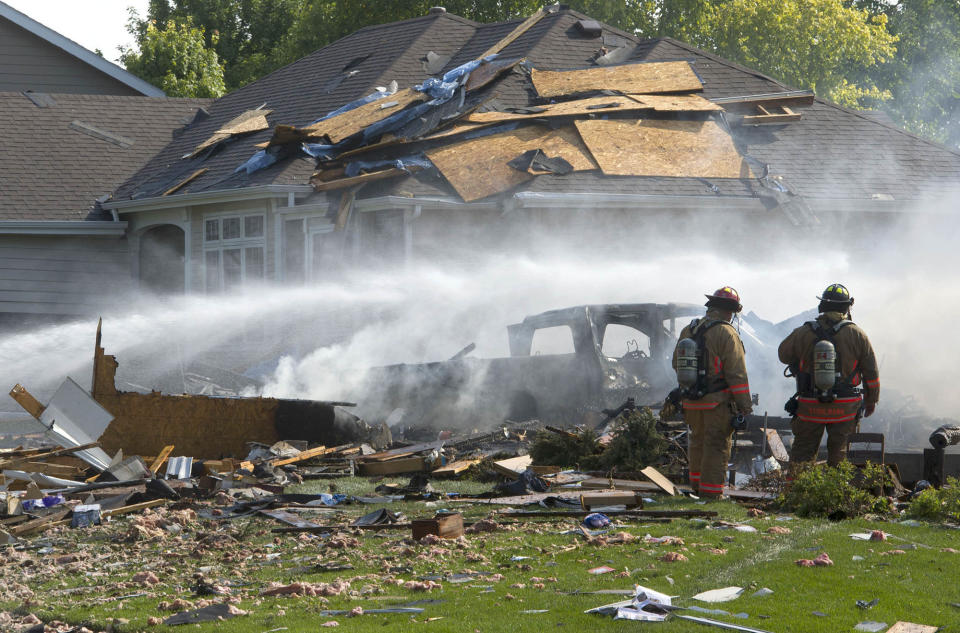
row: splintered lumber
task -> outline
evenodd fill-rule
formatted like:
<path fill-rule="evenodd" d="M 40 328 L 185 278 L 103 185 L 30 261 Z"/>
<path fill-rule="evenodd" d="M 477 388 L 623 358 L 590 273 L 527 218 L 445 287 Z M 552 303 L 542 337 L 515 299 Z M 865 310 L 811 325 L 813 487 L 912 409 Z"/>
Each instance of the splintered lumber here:
<path fill-rule="evenodd" d="M 12 462 L 17 462 L 25 460 L 34 460 L 50 458 L 70 454 L 74 452 L 96 448 L 100 446 L 98 442 L 93 442 L 73 447 L 68 447 L 45 451 L 40 451 L 32 450 L 0 455 L 0 457 L 8 458 Z"/>
<path fill-rule="evenodd" d="M 674 496 L 678 493 L 677 492 L 675 485 L 667 478 L 658 471 L 653 466 L 649 466 L 639 471 L 669 495 Z"/>
<path fill-rule="evenodd" d="M 337 143 L 357 133 L 361 132 L 371 125 L 402 110 L 415 102 L 422 101 L 426 98 L 424 94 L 409 88 L 404 88 L 391 95 L 387 95 L 363 105 L 325 120 L 317 122 L 300 129 L 311 138 L 319 138 L 325 136 L 333 143 Z"/>
<path fill-rule="evenodd" d="M 532 457 L 529 455 L 525 455 L 498 461 L 492 462 L 491 467 L 499 473 L 508 477 L 516 478 L 532 464 Z"/>
<path fill-rule="evenodd" d="M 519 25 L 506 36 L 497 42 L 477 58 L 481 59 L 493 54 L 497 54 L 525 33 L 544 17 L 549 13 L 543 8 L 530 16 Z"/>
<path fill-rule="evenodd" d="M 10 397 L 14 399 L 17 403 L 33 417 L 39 419 L 46 407 L 38 401 L 23 387 L 19 384 L 16 384 L 9 393 Z"/>
<path fill-rule="evenodd" d="M 649 94 L 702 91 L 702 84 L 688 61 L 682 61 L 668 62 L 636 63 L 614 66 L 565 71 L 543 71 L 535 69 L 531 70 L 531 79 L 540 97 L 552 97 L 601 90 L 613 90 L 628 94 Z"/>
<path fill-rule="evenodd" d="M 471 467 L 481 462 L 480 458 L 472 459 L 459 460 L 438 468 L 432 471 L 432 475 L 437 476 L 450 476 L 458 474 L 467 470 Z"/>
<path fill-rule="evenodd" d="M 740 122 L 746 125 L 776 125 L 798 121 L 802 119 L 802 114 L 796 113 L 787 106 L 780 106 L 781 112 L 771 111 L 759 104 L 756 107 L 756 114 L 743 116 Z"/>
<path fill-rule="evenodd" d="M 718 512 L 707 510 L 615 510 L 603 513 L 612 516 L 668 519 L 675 518 L 709 518 L 718 516 Z M 581 517 L 591 513 L 585 510 L 581 511 L 577 510 L 559 511 L 502 511 L 496 513 L 496 517 L 517 517 L 560 516 Z"/>
<path fill-rule="evenodd" d="M 266 116 L 272 112 L 271 110 L 248 110 L 223 125 L 207 139 L 201 143 L 190 153 L 183 158 L 190 158 L 195 157 L 206 149 L 235 135 L 250 133 L 269 128 Z"/>
<path fill-rule="evenodd" d="M 729 134 L 713 121 L 659 120 L 644 119 L 640 120 L 576 120 L 575 124 L 588 148 L 606 175 L 714 178 L 751 178 L 750 169 L 737 151 Z"/>
<path fill-rule="evenodd" d="M 324 446 L 319 446 L 311 449 L 305 450 L 294 456 L 285 458 L 277 458 L 269 460 L 269 464 L 274 467 L 278 467 L 303 461 L 316 457 L 321 456 L 336 449 L 328 449 Z"/>
<path fill-rule="evenodd" d="M 375 462 L 366 462 L 358 464 L 359 474 L 363 476 L 389 475 L 416 472 L 422 472 L 427 470 L 426 460 L 421 457 L 409 457 L 411 458 L 395 459 L 389 461 Z"/>
<path fill-rule="evenodd" d="M 327 181 L 322 180 L 321 171 L 309 180 L 313 186 L 315 191 L 320 192 L 341 189 L 363 184 L 370 182 L 409 174 L 419 170 L 420 168 L 416 166 L 409 166 L 406 170 L 397 168 L 391 168 L 357 175 L 357 176 L 341 178 Z"/>
<path fill-rule="evenodd" d="M 208 171 L 208 168 L 205 167 L 198 169 L 185 178 L 162 193 L 161 196 L 171 195 Z"/>
<path fill-rule="evenodd" d="M 423 443 L 381 451 L 364 456 L 364 461 L 385 461 L 414 455 L 421 452 L 437 450 L 443 447 L 443 441 L 438 442 L 433 442 Z"/>
<path fill-rule="evenodd" d="M 784 463 L 789 462 L 789 455 L 777 430 L 775 429 L 769 428 L 765 430 L 766 440 L 772 454 L 777 461 Z"/>
<path fill-rule="evenodd" d="M 70 507 L 62 507 L 49 514 L 29 521 L 12 526 L 6 531 L 13 536 L 20 536 L 28 534 L 35 531 L 47 528 L 60 521 L 72 511 Z"/>
<path fill-rule="evenodd" d="M 154 462 L 150 465 L 149 469 L 154 475 L 157 473 L 174 449 L 175 445 L 165 445 Z"/>
<path fill-rule="evenodd" d="M 597 165 L 574 129 L 570 127 L 562 127 L 554 130 L 542 125 L 529 125 L 518 129 L 460 142 L 424 152 L 465 202 L 469 202 L 511 189 L 537 176 L 509 167 L 509 162 L 530 149 L 541 149 L 546 156 L 563 158 L 573 166 L 574 171 L 580 171 L 597 169 Z"/>
<path fill-rule="evenodd" d="M 469 123 L 480 124 L 530 119 L 595 114 L 605 114 L 617 112 L 637 112 L 655 108 L 640 101 L 640 97 L 633 98 L 626 96 L 602 96 L 557 103 L 531 108 L 538 111 L 529 113 L 517 112 L 484 112 L 471 114 L 460 120 Z M 720 109 L 704 99 L 714 109 Z"/>
<path fill-rule="evenodd" d="M 814 105 L 815 97 L 814 92 L 809 90 L 791 91 L 750 95 L 713 98 L 709 101 L 722 106 L 727 112 L 749 112 L 754 110 L 757 105 L 768 107 L 797 107 Z"/>
<path fill-rule="evenodd" d="M 698 95 L 627 95 L 632 99 L 658 112 L 680 112 L 719 111 L 724 109 L 715 103 Z"/>

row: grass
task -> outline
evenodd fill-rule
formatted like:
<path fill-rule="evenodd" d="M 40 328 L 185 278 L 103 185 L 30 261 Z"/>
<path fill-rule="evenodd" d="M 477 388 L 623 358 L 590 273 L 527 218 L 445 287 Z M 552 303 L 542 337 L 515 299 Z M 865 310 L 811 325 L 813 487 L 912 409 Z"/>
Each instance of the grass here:
<path fill-rule="evenodd" d="M 679 605 L 700 604 L 688 598 L 701 591 L 734 585 L 746 588 L 742 597 L 728 603 L 699 605 L 749 615 L 746 619 L 710 615 L 706 616 L 777 633 L 850 632 L 859 621 L 874 620 L 891 624 L 900 620 L 943 626 L 943 633 L 960 632 L 960 589 L 960 554 L 943 552 L 943 548 L 960 548 L 960 532 L 935 525 L 908 526 L 861 520 L 832 523 L 826 520 L 749 518 L 744 508 L 727 501 L 702 506 L 691 500 L 658 498 L 653 508 L 716 509 L 724 520 L 744 522 L 760 530 L 754 534 L 712 528 L 708 522 L 676 520 L 669 524 L 627 523 L 621 529 L 637 537 L 670 535 L 682 538 L 685 545 L 628 544 L 599 547 L 585 544 L 582 536 L 559 534 L 574 521 L 518 522 L 515 530 L 467 536 L 467 546 L 427 546 L 405 542 L 407 531 L 363 532 L 358 548 L 325 548 L 326 538 L 270 533 L 276 522 L 262 517 L 238 519 L 222 524 L 200 520 L 178 535 L 128 544 L 117 538 L 135 519 L 127 518 L 90 531 L 60 530 L 34 539 L 55 548 L 27 566 L 3 559 L 2 582 L 23 582 L 37 594 L 27 609 L 42 617 L 106 628 L 112 617 L 130 620 L 117 631 L 170 631 L 168 626 L 147 624 L 148 616 L 167 617 L 156 607 L 161 600 L 195 599 L 190 590 L 192 575 L 202 569 L 209 580 L 230 582 L 248 614 L 226 622 L 191 625 L 188 630 L 262 633 L 266 631 L 315 632 L 324 621 L 335 620 L 352 631 L 380 631 L 389 626 L 461 633 L 506 631 L 631 631 L 648 626 L 664 633 L 710 630 L 704 626 L 676 619 L 660 624 L 641 624 L 582 613 L 587 609 L 623 598 L 581 593 L 604 589 L 631 589 L 636 582 L 675 596 Z M 260 591 L 271 581 L 331 582 L 338 578 L 351 581 L 351 593 L 330 597 L 260 597 Z M 442 587 L 427 593 L 412 592 L 386 582 L 392 577 L 404 580 L 460 573 L 469 570 L 503 574 L 501 582 L 478 581 L 458 584 L 440 580 Z M 428 516 L 439 507 L 462 510 L 468 521 L 485 516 L 492 508 L 450 501 L 429 508 L 418 502 L 393 503 L 390 507 L 411 517 Z M 322 615 L 323 609 L 382 608 L 426 600 L 421 614 L 366 615 L 355 618 Z M 330 483 L 346 494 L 372 494 L 373 484 L 362 478 L 304 484 L 299 492 L 326 492 Z M 45 571 L 44 561 L 78 550 L 91 563 L 73 571 L 69 565 Z M 897 536 L 885 542 L 853 541 L 849 533 L 878 528 Z M 831 567 L 802 568 L 793 564 L 797 558 L 812 558 L 824 550 L 836 563 Z M 134 572 L 150 568 L 162 582 L 148 589 L 129 582 Z M 303 568 L 317 562 L 351 563 L 353 571 L 305 572 Z M 433 485 L 472 494 L 491 487 L 471 481 Z M 345 505 L 340 524 L 378 506 Z M 589 575 L 587 569 L 605 564 L 630 574 Z M 667 551 L 683 552 L 688 562 L 664 562 L 659 559 Z M 791 534 L 771 535 L 763 532 L 771 525 L 790 527 Z M 855 606 L 856 599 L 880 601 L 868 612 Z M 770 596 L 754 598 L 750 595 L 761 586 L 775 591 Z M 150 595 L 116 600 L 110 598 L 142 592 Z M 546 579 L 542 589 L 532 587 L 534 577 Z M 7 600 L 3 608 L 14 609 L 19 603 Z M 911 546 L 902 555 L 885 553 Z"/>

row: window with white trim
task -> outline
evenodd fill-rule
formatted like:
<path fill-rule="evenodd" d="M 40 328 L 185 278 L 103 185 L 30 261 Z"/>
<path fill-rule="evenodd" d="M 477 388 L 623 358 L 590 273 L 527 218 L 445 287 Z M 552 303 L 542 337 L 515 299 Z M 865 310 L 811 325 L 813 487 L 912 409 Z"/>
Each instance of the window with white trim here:
<path fill-rule="evenodd" d="M 205 289 L 207 293 L 228 292 L 244 284 L 263 280 L 265 273 L 265 217 L 262 213 L 249 215 L 235 215 L 209 216 L 204 218 L 203 240 Z"/>

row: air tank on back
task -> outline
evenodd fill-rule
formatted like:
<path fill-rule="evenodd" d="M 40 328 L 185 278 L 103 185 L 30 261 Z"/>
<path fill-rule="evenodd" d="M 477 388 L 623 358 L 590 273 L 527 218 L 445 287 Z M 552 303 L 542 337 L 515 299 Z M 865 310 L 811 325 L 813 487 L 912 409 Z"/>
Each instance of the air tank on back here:
<path fill-rule="evenodd" d="M 679 341 L 677 345 L 677 365 L 676 369 L 678 384 L 685 389 L 691 389 L 696 385 L 698 377 L 698 363 L 697 344 L 693 339 L 685 338 Z"/>
<path fill-rule="evenodd" d="M 836 364 L 836 351 L 834 346 L 829 340 L 820 340 L 815 344 L 813 352 L 813 380 L 815 388 L 820 392 L 827 392 L 834 388 L 837 381 L 838 374 Z"/>

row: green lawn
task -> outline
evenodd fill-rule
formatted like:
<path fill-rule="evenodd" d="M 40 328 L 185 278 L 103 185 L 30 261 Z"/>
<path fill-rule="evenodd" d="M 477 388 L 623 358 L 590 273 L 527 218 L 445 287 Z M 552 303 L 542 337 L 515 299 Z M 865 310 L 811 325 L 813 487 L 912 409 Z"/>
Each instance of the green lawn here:
<path fill-rule="evenodd" d="M 872 620 L 892 624 L 898 620 L 943 626 L 943 632 L 960 632 L 960 585 L 960 553 L 944 552 L 943 548 L 960 548 L 960 532 L 937 526 L 912 527 L 875 521 L 776 520 L 776 515 L 749 519 L 745 509 L 729 501 L 700 505 L 691 500 L 659 499 L 648 508 L 716 509 L 726 521 L 740 521 L 758 528 L 756 534 L 711 528 L 710 522 L 679 520 L 663 525 L 630 520 L 620 529 L 638 538 L 627 544 L 600 546 L 585 544 L 583 536 L 559 534 L 576 525 L 572 520 L 519 522 L 495 533 L 466 536 L 466 544 L 413 545 L 406 530 L 348 534 L 361 542 L 341 550 L 329 547 L 327 538 L 270 533 L 279 524 L 262 516 L 219 523 L 200 519 L 179 532 L 150 540 L 124 540 L 136 517 L 117 518 L 110 525 L 84 531 L 60 529 L 32 539 L 35 544 L 52 546 L 53 552 L 28 551 L 32 563 L 2 557 L 2 583 L 22 582 L 36 593 L 28 609 L 41 617 L 106 627 L 111 617 L 130 620 L 119 631 L 171 631 L 170 627 L 146 624 L 149 617 L 167 617 L 174 612 L 158 610 L 160 601 L 196 600 L 190 589 L 193 574 L 203 569 L 207 579 L 230 587 L 249 614 L 224 622 L 188 626 L 189 630 L 248 633 L 317 631 L 320 624 L 332 620 L 355 631 L 379 631 L 389 625 L 462 633 L 503 631 L 586 630 L 633 631 L 640 627 L 666 632 L 711 630 L 701 625 L 676 619 L 663 623 L 637 623 L 582 613 L 586 609 L 623 599 L 615 595 L 570 595 L 604 589 L 630 589 L 637 583 L 677 597 L 675 603 L 749 614 L 746 619 L 688 612 L 779 633 L 850 632 L 859 621 Z M 269 581 L 327 583 L 338 579 L 350 581 L 350 591 L 333 597 L 261 597 L 260 593 Z M 441 587 L 428 592 L 412 592 L 392 582 L 448 575 L 468 571 L 503 574 L 498 583 L 482 578 L 461 584 L 440 580 Z M 460 509 L 468 520 L 484 517 L 493 508 L 452 502 L 426 507 L 421 503 L 407 502 L 388 506 L 411 517 L 429 517 L 437 508 Z M 419 614 L 324 616 L 323 609 L 372 609 L 416 603 L 425 610 Z M 740 598 L 723 604 L 702 604 L 688 599 L 695 593 L 731 585 L 747 588 Z M 332 481 L 339 493 L 371 494 L 374 484 L 362 479 Z M 885 542 L 853 541 L 849 533 L 878 528 L 897 536 Z M 348 505 L 339 519 L 317 518 L 317 522 L 344 523 L 379 506 Z M 830 554 L 834 566 L 807 568 L 793 564 L 797 558 L 813 558 L 822 550 Z M 447 482 L 441 487 L 473 494 L 490 487 L 476 482 Z M 152 570 L 161 582 L 148 588 L 130 581 L 136 572 Z M 327 572 L 304 569 L 322 561 L 350 564 L 353 570 Z M 646 544 L 641 540 L 646 535 L 680 537 L 684 545 Z M 80 552 L 79 563 L 52 565 L 57 556 Z M 686 562 L 664 562 L 659 559 L 670 550 L 686 555 Z M 868 611 L 857 608 L 855 601 L 879 598 L 879 604 Z M 592 576 L 586 570 L 605 564 L 618 572 Z M 299 491 L 326 491 L 330 481 L 301 486 Z M 766 535 L 769 526 L 789 527 L 790 534 Z M 761 586 L 774 590 L 772 596 L 750 597 Z M 0 606 L 13 610 L 19 603 L 10 599 Z M 149 595 L 116 600 L 112 598 L 144 592 Z"/>

